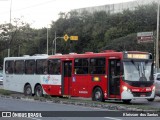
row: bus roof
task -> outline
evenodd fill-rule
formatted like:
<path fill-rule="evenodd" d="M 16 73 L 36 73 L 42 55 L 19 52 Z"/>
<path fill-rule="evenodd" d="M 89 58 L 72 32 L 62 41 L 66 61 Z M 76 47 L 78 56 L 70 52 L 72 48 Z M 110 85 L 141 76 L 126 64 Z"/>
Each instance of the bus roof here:
<path fill-rule="evenodd" d="M 38 54 L 40 55 L 28 56 L 30 55 L 25 55 L 21 57 L 7 57 L 3 59 L 6 60 L 24 60 L 25 59 L 26 60 L 30 59 L 28 60 L 35 59 L 46 59 L 50 56 L 48 55 L 42 55 Z"/>
<path fill-rule="evenodd" d="M 134 51 L 130 51 L 118 52 L 111 50 L 106 50 L 99 53 L 87 52 L 86 52 L 82 54 L 73 53 L 67 54 L 63 54 L 63 55 L 61 54 L 57 54 L 49 56 L 49 59 L 56 58 L 63 58 L 61 59 L 66 58 L 77 58 L 92 57 L 101 57 L 105 56 L 108 57 L 112 57 L 123 58 L 124 53 L 140 54 L 150 54 L 148 52 Z"/>
<path fill-rule="evenodd" d="M 78 58 L 82 58 L 97 57 L 108 57 L 121 58 L 121 60 L 124 56 L 122 55 L 127 54 L 149 54 L 148 52 L 134 51 L 129 51 L 119 52 L 112 50 L 106 50 L 104 51 L 103 51 L 99 53 L 90 52 L 86 52 L 82 54 L 73 53 L 65 54 L 61 55 L 63 54 L 58 53 L 54 55 L 40 54 L 35 55 L 33 56 L 25 55 L 21 57 L 7 57 L 3 60 L 26 60 L 30 59 L 28 60 L 35 59 L 63 59 Z"/>

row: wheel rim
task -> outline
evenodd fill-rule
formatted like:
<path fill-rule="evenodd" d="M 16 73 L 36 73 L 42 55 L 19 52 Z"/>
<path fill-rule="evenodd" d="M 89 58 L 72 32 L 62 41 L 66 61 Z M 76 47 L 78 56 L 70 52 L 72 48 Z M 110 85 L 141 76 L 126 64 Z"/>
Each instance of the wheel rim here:
<path fill-rule="evenodd" d="M 36 90 L 36 94 L 38 97 L 42 96 L 42 92 L 41 88 L 38 87 Z"/>
<path fill-rule="evenodd" d="M 100 91 L 96 91 L 95 95 L 95 99 L 98 100 L 99 100 L 101 96 L 101 92 Z"/>
<path fill-rule="evenodd" d="M 31 88 L 27 88 L 26 91 L 27 95 L 30 95 L 31 93 Z"/>

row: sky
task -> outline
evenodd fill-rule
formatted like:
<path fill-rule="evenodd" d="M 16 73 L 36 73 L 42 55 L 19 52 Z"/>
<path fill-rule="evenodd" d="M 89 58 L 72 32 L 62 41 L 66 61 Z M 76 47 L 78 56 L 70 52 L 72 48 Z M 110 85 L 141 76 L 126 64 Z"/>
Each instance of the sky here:
<path fill-rule="evenodd" d="M 134 0 L 0 0 L 0 24 L 7 23 L 9 23 L 10 21 L 10 13 L 11 13 L 11 23 L 12 22 L 14 18 L 22 18 L 20 19 L 30 24 L 32 28 L 40 28 L 49 26 L 51 23 L 51 21 L 56 21 L 59 17 L 58 13 L 63 12 L 67 13 L 71 10 L 81 8 L 96 6 L 104 5 L 108 4 L 112 4 L 124 2 L 132 1 Z M 11 8 L 11 12 L 10 12 L 10 8 Z"/>

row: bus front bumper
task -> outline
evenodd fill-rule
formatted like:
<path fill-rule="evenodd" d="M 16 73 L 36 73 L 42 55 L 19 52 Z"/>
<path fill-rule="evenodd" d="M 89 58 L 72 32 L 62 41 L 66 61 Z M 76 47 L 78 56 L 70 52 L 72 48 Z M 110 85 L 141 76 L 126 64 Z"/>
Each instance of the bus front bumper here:
<path fill-rule="evenodd" d="M 144 98 L 147 99 L 151 99 L 155 97 L 155 90 L 153 90 L 149 92 L 144 92 L 146 93 L 142 92 L 133 92 L 129 91 L 125 90 L 127 91 L 123 91 L 121 94 L 123 100 L 134 99 Z"/>

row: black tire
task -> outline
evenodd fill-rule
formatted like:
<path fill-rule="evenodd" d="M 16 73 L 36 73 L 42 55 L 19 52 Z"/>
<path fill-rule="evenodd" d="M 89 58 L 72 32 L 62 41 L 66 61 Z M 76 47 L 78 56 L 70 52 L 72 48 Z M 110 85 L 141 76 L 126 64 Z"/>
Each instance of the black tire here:
<path fill-rule="evenodd" d="M 131 101 L 131 99 L 127 99 L 122 101 L 124 102 L 122 103 L 129 104 Z"/>
<path fill-rule="evenodd" d="M 37 85 L 35 88 L 35 95 L 38 97 L 42 97 L 43 95 L 43 90 L 41 86 L 42 85 Z"/>
<path fill-rule="evenodd" d="M 92 100 L 95 101 L 105 102 L 104 101 L 104 96 L 102 90 L 100 89 L 102 88 L 96 87 L 93 92 L 92 96 Z"/>
<path fill-rule="evenodd" d="M 29 84 L 25 86 L 24 89 L 24 95 L 27 96 L 32 96 L 32 89 L 30 85 Z"/>
<path fill-rule="evenodd" d="M 146 99 L 150 102 L 153 102 L 155 98 L 150 98 L 152 99 Z"/>

